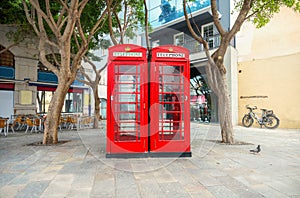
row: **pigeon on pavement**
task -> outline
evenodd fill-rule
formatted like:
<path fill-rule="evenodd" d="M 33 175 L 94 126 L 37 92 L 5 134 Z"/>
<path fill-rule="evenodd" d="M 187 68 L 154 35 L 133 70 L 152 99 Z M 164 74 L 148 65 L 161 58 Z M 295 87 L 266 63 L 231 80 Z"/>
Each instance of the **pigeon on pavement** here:
<path fill-rule="evenodd" d="M 258 153 L 262 150 L 261 149 L 259 144 L 256 149 L 253 149 L 249 151 L 252 153 Z"/>

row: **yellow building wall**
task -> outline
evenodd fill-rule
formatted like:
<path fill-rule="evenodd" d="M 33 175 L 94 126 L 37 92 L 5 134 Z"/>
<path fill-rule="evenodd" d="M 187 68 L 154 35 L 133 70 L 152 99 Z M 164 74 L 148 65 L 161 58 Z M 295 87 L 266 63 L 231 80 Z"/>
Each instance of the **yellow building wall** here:
<path fill-rule="evenodd" d="M 250 24 L 246 24 L 241 31 L 237 38 L 237 48 L 239 52 L 238 77 L 238 119 L 240 125 L 243 116 L 248 111 L 244 106 L 248 104 L 252 106 L 256 105 L 260 114 L 260 108 L 274 109 L 275 114 L 280 118 L 280 123 L 279 128 L 295 128 L 300 129 L 300 39 L 299 33 L 300 27 L 300 14 L 296 13 L 292 10 L 287 8 L 282 8 L 281 12 L 275 16 L 268 25 L 260 29 L 256 29 Z"/>
<path fill-rule="evenodd" d="M 273 109 L 275 113 L 280 119 L 280 124 L 279 128 L 300 128 L 300 57 L 300 53 L 297 54 L 261 60 L 256 60 L 248 62 L 239 63 L 239 72 L 238 76 L 239 86 L 238 90 L 239 96 L 239 103 L 238 107 L 239 117 L 239 124 L 241 124 L 242 117 L 248 110 L 244 107 L 247 105 L 258 107 L 258 112 L 261 113 L 259 108 Z"/>

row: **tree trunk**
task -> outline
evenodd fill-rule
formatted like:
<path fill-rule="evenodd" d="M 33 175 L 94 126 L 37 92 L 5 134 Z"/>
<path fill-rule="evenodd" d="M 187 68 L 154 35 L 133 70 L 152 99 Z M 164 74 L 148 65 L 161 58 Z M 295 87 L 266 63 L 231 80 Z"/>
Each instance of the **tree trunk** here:
<path fill-rule="evenodd" d="M 64 104 L 64 100 L 70 86 L 73 81 L 72 82 L 68 81 L 61 81 L 63 82 L 58 81 L 61 83 L 59 83 L 55 92 L 51 100 L 48 111 L 46 121 L 44 132 L 43 143 L 44 144 L 48 145 L 49 144 L 57 144 L 58 142 L 58 129 L 61 112 L 62 108 Z"/>
<path fill-rule="evenodd" d="M 210 87 L 218 97 L 219 120 L 221 131 L 222 141 L 223 143 L 234 144 L 233 127 L 232 122 L 231 103 L 230 96 L 228 88 L 227 79 L 225 70 L 224 65 L 220 66 L 221 70 L 211 59 L 208 64 L 206 68 L 208 83 Z"/>
<path fill-rule="evenodd" d="M 221 130 L 222 140 L 223 143 L 234 144 L 233 127 L 232 122 L 231 103 L 230 96 L 227 84 L 227 81 L 226 74 L 221 74 L 220 82 L 219 83 L 219 87 L 221 91 L 219 91 L 218 96 L 219 114 L 219 118 Z"/>
<path fill-rule="evenodd" d="M 94 128 L 98 128 L 99 127 L 100 113 L 100 99 L 98 93 L 98 84 L 96 84 L 96 87 L 93 87 L 94 97 L 94 103 L 95 107 L 94 116 L 95 114 L 94 123 Z"/>

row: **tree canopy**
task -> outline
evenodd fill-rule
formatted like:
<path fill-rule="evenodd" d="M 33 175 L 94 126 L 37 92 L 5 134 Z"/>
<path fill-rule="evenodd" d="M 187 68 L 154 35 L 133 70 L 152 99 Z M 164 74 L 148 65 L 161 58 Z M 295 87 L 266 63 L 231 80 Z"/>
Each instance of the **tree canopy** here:
<path fill-rule="evenodd" d="M 300 12 L 300 1 L 298 0 L 246 0 L 237 0 L 239 1 L 235 1 L 235 8 L 236 12 L 240 12 L 246 4 L 245 2 L 250 2 L 249 7 L 250 5 L 250 10 L 246 18 L 247 19 L 251 20 L 256 26 L 258 28 L 262 27 L 268 23 L 274 15 L 274 14 L 279 12 L 281 7 L 284 6 L 291 8 L 295 11 Z"/>
<path fill-rule="evenodd" d="M 24 5 L 26 5 L 28 10 L 31 14 L 34 23 L 39 23 L 36 16 L 40 13 L 34 13 L 32 5 L 29 1 L 15 0 L 3 0 L 0 6 L 0 24 L 5 24 L 16 25 L 18 29 L 13 35 L 11 31 L 8 38 L 14 38 L 15 43 L 19 39 L 26 36 L 27 33 L 34 30 L 27 19 L 24 10 Z M 86 37 L 89 35 L 92 28 L 95 24 L 99 18 L 99 16 L 106 7 L 105 1 L 95 0 L 90 0 L 86 1 L 81 1 L 87 3 L 83 8 L 80 18 L 81 33 Z M 59 1 L 39 0 L 35 2 L 41 7 L 39 8 L 49 15 L 44 18 L 47 20 L 47 18 L 53 22 L 57 23 L 59 21 L 63 22 L 60 28 L 60 32 L 62 33 L 66 27 L 66 21 L 64 21 L 66 18 L 63 2 L 67 3 L 69 1 Z M 104 39 L 101 37 L 109 32 L 108 23 L 103 23 L 100 28 L 96 29 L 92 39 L 89 43 L 89 48 L 93 49 L 97 48 L 98 44 Z M 54 34 L 58 32 L 53 31 L 53 26 L 49 25 L 50 24 L 44 22 L 45 30 L 47 34 L 53 39 L 55 38 Z M 76 42 L 74 38 L 72 38 L 72 53 L 76 53 L 77 49 Z M 79 36 L 76 37 L 81 41 Z M 51 17 L 48 16 L 51 14 Z"/>

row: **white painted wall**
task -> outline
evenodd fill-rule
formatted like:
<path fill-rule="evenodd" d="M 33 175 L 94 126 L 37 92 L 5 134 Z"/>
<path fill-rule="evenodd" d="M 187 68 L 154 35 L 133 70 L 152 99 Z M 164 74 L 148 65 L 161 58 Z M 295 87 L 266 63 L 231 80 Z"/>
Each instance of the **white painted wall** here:
<path fill-rule="evenodd" d="M 0 93 L 0 117 L 9 117 L 14 114 L 13 108 L 14 102 L 13 98 L 14 92 L 12 91 L 5 91 L 1 90 Z"/>

